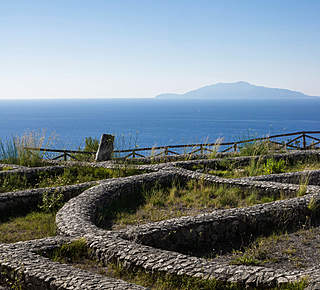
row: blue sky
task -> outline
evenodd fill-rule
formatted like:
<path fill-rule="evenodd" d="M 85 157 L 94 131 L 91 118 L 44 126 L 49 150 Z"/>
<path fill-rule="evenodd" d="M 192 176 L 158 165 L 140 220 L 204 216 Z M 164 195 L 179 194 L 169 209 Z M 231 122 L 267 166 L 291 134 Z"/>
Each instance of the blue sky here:
<path fill-rule="evenodd" d="M 13 0 L 0 2 L 0 98 L 24 98 L 73 97 L 78 98 L 117 97 L 151 97 L 165 92 L 179 93 L 219 82 L 247 81 L 253 84 L 297 90 L 307 94 L 320 96 L 320 0 L 232 0 L 210 1 L 166 0 L 106 1 L 57 0 L 51 1 Z"/>

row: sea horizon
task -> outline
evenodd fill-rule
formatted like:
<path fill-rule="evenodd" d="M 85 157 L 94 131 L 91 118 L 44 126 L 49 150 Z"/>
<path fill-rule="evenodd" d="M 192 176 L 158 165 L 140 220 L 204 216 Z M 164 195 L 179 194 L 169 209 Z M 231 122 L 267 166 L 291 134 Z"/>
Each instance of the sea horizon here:
<path fill-rule="evenodd" d="M 169 145 L 199 143 L 214 143 L 218 138 L 222 138 L 226 142 L 255 137 L 305 130 L 320 130 L 320 117 L 318 113 L 320 106 L 320 99 L 265 100 L 161 100 L 154 98 L 114 98 L 110 99 L 59 99 L 19 100 L 0 100 L 0 138 L 4 139 L 12 136 L 20 136 L 29 131 L 46 129 L 48 136 L 55 133 L 57 138 L 56 148 L 65 149 L 77 149 L 84 145 L 85 136 L 99 139 L 103 133 L 109 133 L 124 140 L 120 149 Z"/>

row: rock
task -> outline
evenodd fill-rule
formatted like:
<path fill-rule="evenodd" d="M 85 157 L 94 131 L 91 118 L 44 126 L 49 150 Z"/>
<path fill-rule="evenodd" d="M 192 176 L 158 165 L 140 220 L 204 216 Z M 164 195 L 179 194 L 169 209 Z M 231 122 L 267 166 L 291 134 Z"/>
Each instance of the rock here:
<path fill-rule="evenodd" d="M 112 155 L 114 147 L 113 145 L 114 141 L 114 136 L 107 134 L 103 134 L 101 137 L 101 138 L 98 150 L 96 154 L 96 156 L 95 160 L 98 161 L 104 161 L 111 160 Z"/>

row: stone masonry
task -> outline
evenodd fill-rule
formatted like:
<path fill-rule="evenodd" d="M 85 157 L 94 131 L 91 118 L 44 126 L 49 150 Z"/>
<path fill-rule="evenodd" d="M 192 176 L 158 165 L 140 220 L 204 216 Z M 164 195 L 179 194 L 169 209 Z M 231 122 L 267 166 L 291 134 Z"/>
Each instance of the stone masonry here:
<path fill-rule="evenodd" d="M 281 270 L 258 266 L 230 265 L 226 263 L 218 263 L 196 256 L 200 249 L 222 250 L 225 246 L 236 249 L 238 240 L 250 240 L 262 233 L 271 232 L 276 229 L 292 229 L 299 228 L 307 222 L 318 222 L 319 215 L 308 207 L 311 200 L 320 205 L 320 171 L 310 171 L 302 173 L 292 173 L 236 179 L 227 179 L 188 170 L 195 164 L 219 164 L 219 160 L 201 160 L 176 161 L 160 164 L 136 165 L 136 167 L 152 172 L 135 176 L 106 180 L 92 183 L 59 188 L 64 194 L 67 202 L 57 214 L 55 219 L 60 234 L 56 237 L 11 244 L 0 244 L 0 272 L 2 276 L 18 277 L 26 289 L 143 289 L 143 287 L 74 268 L 69 265 L 54 262 L 38 253 L 58 247 L 67 242 L 84 237 L 95 258 L 103 264 L 118 262 L 130 269 L 138 268 L 148 271 L 208 279 L 215 279 L 224 283 L 237 283 L 239 287 L 268 288 L 296 281 L 303 277 L 308 277 L 310 290 L 320 286 L 320 269 L 314 268 L 292 271 Z M 257 205 L 246 208 L 236 208 L 225 210 L 217 210 L 196 216 L 189 216 L 131 227 L 118 231 L 105 230 L 98 227 L 96 222 L 99 210 L 120 197 L 137 195 L 143 188 L 151 188 L 156 183 L 167 187 L 176 179 L 182 184 L 192 179 L 201 180 L 208 184 L 221 184 L 276 195 L 282 193 L 292 197 L 300 188 L 301 176 L 307 176 L 310 182 L 304 196 Z M 8 213 L 1 213 L 8 208 L 19 210 L 23 204 L 36 204 L 44 189 L 36 189 L 28 191 L 0 194 L 0 218 Z M 302 160 L 313 156 L 318 159 L 318 150 L 277 155 L 273 158 L 282 158 Z M 250 162 L 251 158 L 237 157 L 236 162 Z M 102 162 L 94 166 L 112 167 L 114 164 Z M 16 169 L 21 171 L 30 169 Z"/>

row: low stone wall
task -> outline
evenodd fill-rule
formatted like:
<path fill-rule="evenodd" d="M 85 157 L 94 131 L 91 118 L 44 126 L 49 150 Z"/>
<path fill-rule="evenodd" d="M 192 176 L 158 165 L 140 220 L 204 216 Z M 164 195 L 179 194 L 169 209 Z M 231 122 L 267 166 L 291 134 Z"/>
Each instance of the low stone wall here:
<path fill-rule="evenodd" d="M 199 216 L 168 220 L 162 222 L 145 225 L 130 229 L 123 233 L 122 237 L 143 244 L 162 249 L 193 255 L 218 254 L 245 246 L 252 242 L 254 238 L 260 235 L 267 235 L 276 230 L 284 230 L 288 231 L 300 228 L 304 225 L 309 225 L 310 222 L 317 223 L 318 219 L 313 219 L 313 213 L 308 207 L 311 196 L 292 200 L 289 202 L 281 201 L 265 205 L 259 205 L 244 209 L 234 209 L 217 211 L 211 214 L 204 214 Z"/>
<path fill-rule="evenodd" d="M 0 171 L 0 181 L 2 181 L 7 177 L 11 175 L 14 175 L 18 177 L 24 177 L 28 180 L 38 179 L 37 178 L 37 177 L 40 173 L 45 174 L 62 174 L 66 166 L 49 166 L 47 167 L 41 167 L 25 168 L 21 168 L 5 171 Z"/>
<path fill-rule="evenodd" d="M 156 184 L 165 186 L 169 186 L 175 179 L 180 177 L 175 173 L 177 172 L 167 171 L 161 171 L 153 173 L 110 180 L 106 180 L 101 184 L 85 191 L 84 194 L 79 195 L 78 198 L 70 200 L 57 214 L 56 221 L 60 233 L 71 236 L 79 236 L 91 233 L 94 235 L 100 235 L 106 232 L 94 225 L 97 218 L 97 215 L 100 209 L 105 207 L 113 201 L 121 197 L 123 198 L 131 195 L 133 198 L 141 190 L 150 188 Z"/>
<path fill-rule="evenodd" d="M 0 244 L 0 284 L 10 278 L 12 285 L 12 289 L 23 289 L 38 290 L 50 289 L 54 290 L 59 289 L 132 289 L 144 289 L 146 288 L 118 280 L 75 268 L 69 265 L 51 261 L 50 259 L 39 255 L 39 252 L 44 252 L 60 246 L 63 244 L 71 241 L 69 238 L 55 237 L 11 244 Z"/>
<path fill-rule="evenodd" d="M 303 162 L 309 160 L 320 161 L 320 154 L 319 150 L 307 150 L 305 151 L 296 151 L 284 153 L 279 153 L 271 155 L 251 156 L 245 156 L 233 157 L 229 155 L 225 156 L 216 156 L 216 158 L 212 158 L 190 160 L 171 162 L 172 166 L 180 167 L 186 169 L 191 169 L 195 166 L 201 165 L 208 168 L 217 169 L 224 169 L 227 165 L 231 164 L 236 167 L 239 166 L 245 166 L 249 165 L 252 160 L 263 162 L 269 159 L 280 160 L 286 160 L 289 164 L 293 164 L 296 162 Z"/>
<path fill-rule="evenodd" d="M 310 268 L 304 270 L 290 271 L 254 266 L 235 265 L 207 260 L 196 256 L 201 254 L 201 250 L 223 250 L 227 244 L 230 248 L 237 247 L 240 239 L 244 243 L 252 240 L 255 236 L 278 228 L 289 229 L 298 228 L 306 223 L 318 223 L 319 211 L 309 209 L 310 199 L 320 206 L 320 187 L 313 185 L 306 186 L 306 196 L 249 207 L 224 210 L 216 210 L 211 213 L 190 217 L 185 217 L 131 227 L 118 231 L 110 231 L 99 228 L 96 224 L 100 209 L 121 197 L 133 197 L 143 189 L 152 188 L 156 183 L 167 187 L 175 180 L 184 183 L 191 179 L 201 180 L 208 184 L 220 184 L 239 187 L 245 190 L 253 189 L 262 193 L 294 195 L 301 188 L 294 180 L 300 179 L 299 173 L 269 177 L 259 177 L 239 179 L 226 179 L 187 170 L 178 167 L 191 168 L 195 163 L 208 162 L 218 162 L 213 160 L 173 162 L 169 164 L 139 165 L 138 169 L 147 169 L 155 172 L 136 176 L 101 181 L 98 185 L 91 187 L 76 197 L 69 200 L 57 214 L 56 221 L 60 237 L 0 245 L 0 272 L 4 278 L 20 273 L 21 282 L 26 289 L 97 289 L 98 285 L 102 289 L 144 289 L 142 287 L 74 268 L 70 266 L 53 262 L 49 259 L 41 256 L 39 252 L 47 251 L 73 239 L 84 237 L 95 258 L 102 263 L 117 262 L 131 269 L 143 269 L 151 273 L 158 273 L 206 279 L 215 279 L 224 283 L 237 283 L 239 288 L 254 287 L 258 289 L 278 286 L 308 276 L 311 290 L 320 286 L 320 269 Z M 34 193 L 18 193 L 16 198 L 12 196 L 12 209 L 16 208 L 15 200 L 23 199 L 23 195 L 29 196 L 32 204 L 33 195 L 39 197 L 42 193 L 33 190 Z M 290 152 L 290 159 L 294 155 L 300 160 L 318 154 L 318 152 Z M 0 195 L 0 207 L 5 208 L 11 204 L 5 200 L 11 194 Z M 310 173 L 312 183 L 316 184 L 318 172 Z M 97 165 L 108 167 L 110 163 L 101 164 Z M 71 191 L 64 188 L 72 197 Z M 282 155 L 276 158 L 284 158 Z M 25 202 L 29 203 L 26 197 Z"/>
<path fill-rule="evenodd" d="M 206 178 L 206 182 L 218 180 L 220 184 L 227 183 L 234 186 L 269 188 L 269 190 L 298 190 L 297 185 L 293 185 L 261 182 L 255 181 L 225 180 L 179 169 L 168 168 L 155 173 L 109 181 L 88 190 L 65 205 L 57 215 L 57 224 L 61 234 L 77 237 L 83 236 L 87 239 L 89 247 L 93 250 L 97 259 L 103 263 L 116 260 L 131 268 L 142 268 L 148 271 L 154 271 L 193 277 L 202 277 L 206 279 L 215 279 L 226 282 L 236 282 L 241 286 L 269 287 L 278 285 L 282 283 L 295 280 L 306 275 L 312 275 L 312 282 L 319 281 L 319 271 L 315 269 L 308 269 L 304 271 L 289 271 L 251 266 L 239 266 L 217 263 L 194 257 L 176 252 L 195 243 L 201 247 L 210 245 L 214 249 L 216 245 L 236 239 L 244 232 L 244 238 L 251 234 L 264 233 L 267 226 L 271 231 L 280 225 L 290 228 L 292 224 L 300 225 L 304 223 L 306 215 L 313 216 L 308 207 L 311 198 L 318 198 L 320 192 L 318 187 L 308 187 L 309 194 L 303 197 L 260 205 L 248 208 L 219 211 L 194 217 L 186 217 L 133 227 L 123 231 L 111 232 L 100 229 L 94 224 L 98 205 L 105 204 L 123 194 L 134 194 L 141 184 L 152 184 L 175 178 L 186 181 L 191 178 Z"/>
<path fill-rule="evenodd" d="M 29 212 L 38 208 L 42 201 L 42 197 L 44 193 L 49 193 L 49 194 L 57 192 L 61 193 L 64 197 L 64 201 L 67 201 L 72 198 L 78 195 L 82 192 L 90 187 L 98 184 L 98 182 L 87 182 L 85 183 L 65 186 L 46 188 L 33 189 L 13 192 L 0 193 L 0 221 L 5 220 L 9 217 L 17 215 L 17 213 L 22 214 Z"/>
<path fill-rule="evenodd" d="M 0 220 L 4 220 L 11 216 L 15 216 L 17 213 L 22 214 L 29 212 L 38 208 L 42 201 L 42 197 L 45 192 L 50 194 L 56 192 L 63 194 L 65 202 L 78 195 L 85 190 L 95 185 L 99 184 L 104 181 L 93 181 L 79 184 L 64 186 L 30 189 L 4 193 L 0 193 Z M 75 162 L 67 162 L 64 164 L 59 166 L 57 165 L 53 166 L 29 168 L 25 167 L 7 171 L 0 171 L 0 182 L 6 177 L 12 175 L 24 176 L 28 179 L 33 179 L 40 174 L 62 174 L 65 168 L 73 166 L 80 165 Z M 100 164 L 100 167 L 113 169 L 117 169 L 116 165 L 107 163 L 108 164 Z M 92 166 L 92 163 L 82 162 L 81 166 Z M 153 170 L 152 166 L 149 170 Z"/>
<path fill-rule="evenodd" d="M 0 244 L 0 287 L 8 278 L 13 287 L 22 285 L 22 289 L 95 289 L 99 288 L 104 289 L 145 289 L 142 287 L 125 282 L 123 281 L 106 277 L 77 269 L 69 265 L 65 265 L 53 262 L 49 259 L 39 255 L 39 251 L 46 251 L 59 246 L 66 242 L 70 242 L 70 238 L 58 237 L 25 242 L 20 242 L 12 244 Z M 22 214 L 37 209 L 42 200 L 42 196 L 44 192 L 52 193 L 57 191 L 63 194 L 65 202 L 78 195 L 86 189 L 104 182 L 104 180 L 66 186 L 34 189 L 20 191 L 0 193 L 0 221 L 16 215 L 17 213 Z M 40 168 L 20 168 L 6 172 L 2 172 L 4 177 L 11 174 L 26 175 L 29 179 L 42 172 L 51 173 L 62 173 L 64 168 L 73 165 L 65 165 L 63 166 L 55 166 Z"/>
<path fill-rule="evenodd" d="M 245 178 L 242 180 L 261 181 L 269 181 L 273 182 L 286 183 L 304 185 L 316 185 L 320 186 L 320 170 L 305 170 L 307 171 L 300 172 L 284 173 L 280 174 L 276 174 L 259 176 Z"/>
<path fill-rule="evenodd" d="M 217 153 L 199 154 L 193 154 L 171 155 L 165 156 L 145 157 L 141 157 L 133 159 L 127 159 L 132 164 L 146 164 L 164 162 L 187 161 L 206 160 L 221 159 L 225 159 L 229 158 L 231 159 L 238 158 L 239 153 L 231 152 L 215 152 Z M 292 150 L 280 153 L 276 151 L 273 154 L 265 155 L 266 159 L 271 157 L 277 159 L 284 155 L 290 156 L 294 156 L 294 158 L 298 158 L 299 160 L 303 160 L 306 156 L 310 155 L 320 158 L 320 154 L 319 150 L 300 150 L 302 151 L 295 150 L 295 151 Z M 244 157 L 246 158 L 251 156 L 240 156 L 240 158 Z M 257 156 L 260 157 L 262 156 Z"/>
<path fill-rule="evenodd" d="M 0 173 L 3 169 L 10 168 L 10 170 L 15 169 L 26 169 L 27 167 L 14 164 L 8 164 L 0 163 Z"/>

